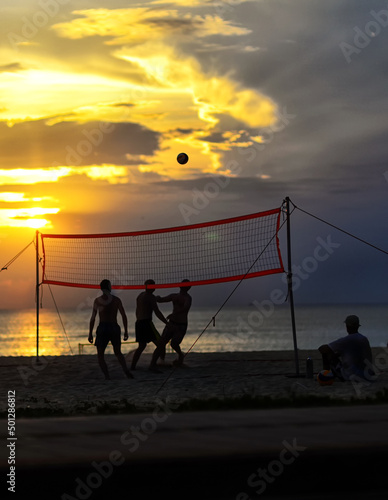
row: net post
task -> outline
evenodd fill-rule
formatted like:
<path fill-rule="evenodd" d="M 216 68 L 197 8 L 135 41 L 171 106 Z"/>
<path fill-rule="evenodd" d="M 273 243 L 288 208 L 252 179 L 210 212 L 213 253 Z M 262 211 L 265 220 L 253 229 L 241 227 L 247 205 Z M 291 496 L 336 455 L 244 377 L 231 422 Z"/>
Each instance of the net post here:
<path fill-rule="evenodd" d="M 39 358 L 39 302 L 40 298 L 39 281 L 39 231 L 36 231 L 36 287 L 36 363 L 40 363 Z"/>
<path fill-rule="evenodd" d="M 294 303 L 293 296 L 292 273 L 291 246 L 291 238 L 290 215 L 290 200 L 287 196 L 285 200 L 286 202 L 287 226 L 287 245 L 288 267 L 287 279 L 288 287 L 288 294 L 290 305 L 291 318 L 293 338 L 294 352 L 295 362 L 296 376 L 299 376 L 299 366 L 298 353 L 296 333 L 295 318 Z"/>

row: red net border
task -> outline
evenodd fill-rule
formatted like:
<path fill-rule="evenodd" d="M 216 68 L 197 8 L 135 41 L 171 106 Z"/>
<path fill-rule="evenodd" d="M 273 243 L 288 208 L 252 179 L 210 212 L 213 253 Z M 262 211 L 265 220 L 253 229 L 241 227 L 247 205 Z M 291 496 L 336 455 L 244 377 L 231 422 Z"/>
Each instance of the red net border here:
<path fill-rule="evenodd" d="M 69 283 L 60 281 L 45 279 L 45 254 L 44 239 L 49 238 L 76 239 L 86 239 L 136 236 L 179 231 L 215 226 L 268 216 L 277 214 L 276 232 L 274 236 L 276 239 L 276 245 L 280 266 L 279 268 L 257 272 L 237 275 L 223 278 L 195 281 L 190 281 L 190 286 L 195 286 L 228 282 L 268 275 L 280 273 L 284 273 L 284 268 L 279 243 L 278 234 L 280 226 L 280 220 L 281 208 L 266 211 L 214 221 L 189 225 L 158 229 L 131 232 L 113 233 L 75 234 L 47 234 L 40 233 L 43 256 L 43 275 L 42 284 L 47 284 L 71 287 L 93 289 L 100 289 L 99 285 Z M 153 289 L 182 287 L 182 282 L 148 285 L 148 288 Z M 112 289 L 117 289 L 136 290 L 145 288 L 144 284 L 140 285 L 112 285 Z"/>

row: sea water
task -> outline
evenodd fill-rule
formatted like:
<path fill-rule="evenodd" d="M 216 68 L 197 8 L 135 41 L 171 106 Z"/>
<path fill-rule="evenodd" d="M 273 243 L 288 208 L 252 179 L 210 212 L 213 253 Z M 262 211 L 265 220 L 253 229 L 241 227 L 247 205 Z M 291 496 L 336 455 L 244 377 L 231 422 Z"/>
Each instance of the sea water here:
<path fill-rule="evenodd" d="M 189 325 L 187 333 L 182 343 L 182 349 L 198 352 L 252 351 L 269 350 L 294 350 L 294 338 L 289 305 L 273 306 L 259 305 L 246 307 L 225 307 L 217 315 L 217 308 L 192 308 L 189 314 Z M 361 325 L 360 332 L 367 336 L 372 347 L 387 346 L 388 338 L 388 306 L 384 305 L 304 305 L 295 307 L 295 322 L 296 344 L 299 349 L 315 350 L 321 345 L 346 335 L 344 320 L 347 315 L 354 314 L 359 316 Z M 75 355 L 81 352 L 94 355 L 96 349 L 88 343 L 88 335 L 90 311 L 40 309 L 39 326 L 39 355 Z M 36 310 L 2 311 L 0 313 L 0 356 L 33 356 L 37 353 Z M 134 326 L 135 322 L 134 311 L 127 311 L 128 321 L 129 341 L 135 342 Z M 153 322 L 161 334 L 163 328 L 163 324 L 156 317 Z M 137 347 L 136 343 L 123 346 L 123 353 Z M 110 345 L 107 352 L 112 352 Z"/>

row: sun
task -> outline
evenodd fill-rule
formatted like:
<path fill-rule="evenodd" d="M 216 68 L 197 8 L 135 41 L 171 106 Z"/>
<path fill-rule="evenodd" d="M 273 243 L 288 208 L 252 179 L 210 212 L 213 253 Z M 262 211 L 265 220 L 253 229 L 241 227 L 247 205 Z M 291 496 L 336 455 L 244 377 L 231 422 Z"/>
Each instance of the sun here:
<path fill-rule="evenodd" d="M 50 222 L 46 219 L 29 219 L 23 222 L 25 222 L 25 227 L 36 229 L 39 229 L 48 225 L 49 223 Z"/>

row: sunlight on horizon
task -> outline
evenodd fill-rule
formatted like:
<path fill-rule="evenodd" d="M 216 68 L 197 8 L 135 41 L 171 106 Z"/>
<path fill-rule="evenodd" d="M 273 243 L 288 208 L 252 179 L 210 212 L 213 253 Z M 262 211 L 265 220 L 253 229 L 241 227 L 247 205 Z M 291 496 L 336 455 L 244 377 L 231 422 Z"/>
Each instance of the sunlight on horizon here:
<path fill-rule="evenodd" d="M 84 175 L 92 181 L 104 181 L 110 184 L 118 184 L 127 183 L 129 179 L 127 167 L 123 166 L 121 167 L 114 165 L 102 165 L 100 166 L 72 167 L 60 167 L 48 169 L 24 169 L 0 170 L 0 185 L 15 186 L 40 184 L 47 183 L 57 183 L 61 178 L 71 176 L 80 176 Z M 42 207 L 14 207 L 19 203 L 25 204 L 27 203 L 54 202 L 58 203 L 59 200 L 50 196 L 41 196 L 25 197 L 25 193 L 4 191 L 0 193 L 0 201 L 8 205 L 12 205 L 12 208 L 0 207 L 0 227 L 19 228 L 53 228 L 52 221 L 46 218 L 37 218 L 39 216 L 58 214 L 62 208 L 56 207 L 50 207 L 46 208 Z"/>
<path fill-rule="evenodd" d="M 96 180 L 105 180 L 113 184 L 123 182 L 121 178 L 126 177 L 127 173 L 127 166 L 107 165 L 94 165 L 78 167 L 59 166 L 50 168 L 12 169 L 0 169 L 0 185 L 24 185 L 46 183 L 56 183 L 60 178 L 75 175 L 85 175 L 91 179 Z M 16 194 L 12 193 L 5 199 L 5 193 L 0 193 L 0 201 L 31 201 L 29 200 L 17 199 Z"/>
<path fill-rule="evenodd" d="M 31 169 L 25 169 L 21 168 L 13 169 L 0 169 L 0 185 L 22 185 L 35 184 L 43 182 L 56 182 L 62 177 L 69 175 L 71 172 L 71 167 L 62 167 L 58 168 L 49 168 L 45 169 L 41 168 Z"/>
<path fill-rule="evenodd" d="M 0 209 L 0 227 L 27 228 L 33 228 L 38 229 L 44 227 L 52 227 L 50 220 L 35 217 L 38 216 L 53 214 L 57 214 L 60 210 L 59 208 L 42 208 L 36 207 L 34 208 L 6 209 Z"/>

